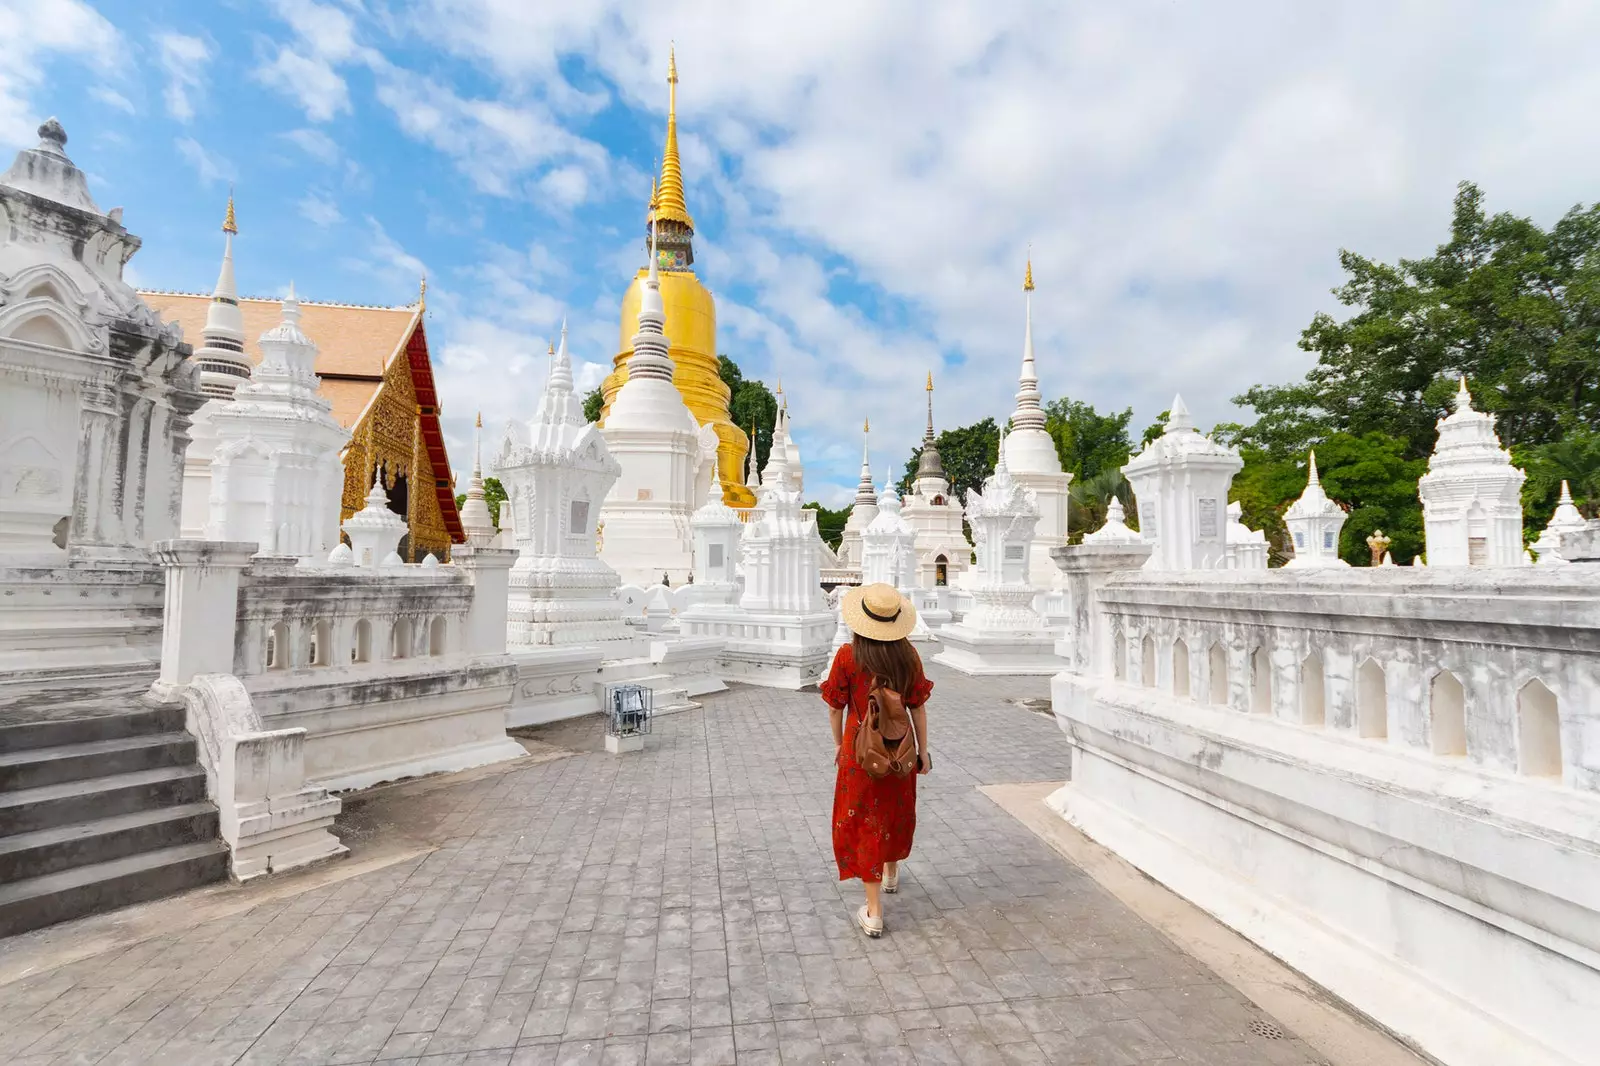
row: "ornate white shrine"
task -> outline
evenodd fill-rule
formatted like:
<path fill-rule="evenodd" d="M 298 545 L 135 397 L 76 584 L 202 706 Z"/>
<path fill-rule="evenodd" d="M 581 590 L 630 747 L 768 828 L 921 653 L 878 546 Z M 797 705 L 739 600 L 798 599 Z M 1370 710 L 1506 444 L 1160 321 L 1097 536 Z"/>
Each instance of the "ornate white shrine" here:
<path fill-rule="evenodd" d="M 877 495 L 869 463 L 868 439 L 870 431 L 870 422 L 863 422 L 863 451 L 861 469 L 856 494 L 842 534 L 837 554 L 840 566 L 845 569 L 859 571 L 863 564 L 862 534 L 878 514 Z"/>
<path fill-rule="evenodd" d="M 951 494 L 934 437 L 932 400 L 933 383 L 930 371 L 925 388 L 927 396 L 927 424 L 911 492 L 904 502 L 904 519 L 915 530 L 917 563 L 916 584 L 928 589 L 955 584 L 971 567 L 972 548 L 962 528 L 963 510 L 962 503 Z"/>
<path fill-rule="evenodd" d="M 350 436 L 331 416 L 331 403 L 318 395 L 314 368 L 318 347 L 299 329 L 300 310 L 291 284 L 279 325 L 260 336 L 261 362 L 229 400 L 213 399 L 205 407 L 215 449 L 209 462 L 210 512 L 205 538 L 222 541 L 255 541 L 263 554 L 321 559 L 339 543 L 339 512 L 345 472 L 338 452 Z M 186 479 L 185 492 L 194 485 Z"/>
<path fill-rule="evenodd" d="M 1501 448 L 1493 415 L 1475 410 L 1463 376 L 1455 400 L 1455 411 L 1438 422 L 1438 440 L 1418 489 L 1422 501 L 1427 563 L 1429 568 L 1475 566 L 1521 566 L 1528 562 L 1522 539 L 1521 488 L 1526 475 L 1512 465 L 1510 453 Z"/>
<path fill-rule="evenodd" d="M 1230 482 L 1244 464 L 1236 451 L 1199 433 L 1180 395 L 1174 398 L 1164 432 L 1121 469 L 1137 496 L 1141 538 L 1155 546 L 1147 566 L 1154 570 L 1191 570 L 1226 568 L 1225 526 Z"/>
<path fill-rule="evenodd" d="M 933 660 L 968 674 L 1050 674 L 1062 669 L 1063 661 L 1055 655 L 1055 635 L 1032 606 L 1037 592 L 1029 577 L 1031 543 L 1039 512 L 1031 492 L 1010 476 L 1002 440 L 999 462 L 981 491 L 969 490 L 966 514 L 977 543 L 977 563 L 965 586 L 974 603 L 960 622 L 939 627 L 936 634 L 945 647 Z"/>
<path fill-rule="evenodd" d="M 1563 480 L 1557 507 L 1545 529 L 1532 546 L 1538 565 L 1559 565 L 1569 561 L 1562 555 L 1562 537 L 1585 529 L 1588 524 L 1575 505 L 1567 481 Z"/>
<path fill-rule="evenodd" d="M 1314 450 L 1308 459 L 1308 485 L 1302 494 L 1285 512 L 1284 521 L 1290 533 L 1293 556 L 1286 564 L 1286 568 L 1348 567 L 1348 563 L 1339 557 L 1339 536 L 1347 515 L 1345 509 L 1328 497 L 1321 486 Z"/>
<path fill-rule="evenodd" d="M 499 534 L 488 506 L 482 471 L 482 416 L 480 411 L 475 420 L 474 445 L 474 462 L 460 515 L 467 544 L 475 546 L 490 546 Z M 563 336 L 566 326 L 563 322 Z"/>

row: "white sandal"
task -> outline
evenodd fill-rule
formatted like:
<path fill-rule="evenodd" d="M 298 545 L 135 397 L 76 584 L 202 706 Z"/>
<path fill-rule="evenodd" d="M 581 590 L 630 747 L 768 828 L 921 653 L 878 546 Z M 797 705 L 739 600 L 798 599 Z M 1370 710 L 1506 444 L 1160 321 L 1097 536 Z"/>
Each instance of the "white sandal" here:
<path fill-rule="evenodd" d="M 863 904 L 856 913 L 857 924 L 866 935 L 871 938 L 881 937 L 884 929 L 883 919 L 879 917 L 875 918 L 869 915 L 867 906 Z"/>
<path fill-rule="evenodd" d="M 896 894 L 898 891 L 900 872 L 898 862 L 892 876 L 886 873 L 882 881 L 882 891 L 889 894 Z"/>

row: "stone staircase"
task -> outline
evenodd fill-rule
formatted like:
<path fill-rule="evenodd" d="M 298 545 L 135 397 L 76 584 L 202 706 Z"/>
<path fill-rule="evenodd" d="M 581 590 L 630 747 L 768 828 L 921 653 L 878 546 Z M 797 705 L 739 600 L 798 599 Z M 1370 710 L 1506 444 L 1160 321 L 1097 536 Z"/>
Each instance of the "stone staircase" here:
<path fill-rule="evenodd" d="M 690 699 L 687 689 L 682 682 L 670 674 L 657 674 L 631 679 L 625 683 L 641 685 L 652 690 L 653 713 L 659 716 L 697 708 L 702 705 Z"/>
<path fill-rule="evenodd" d="M 165 708 L 131 713 L 0 726 L 0 936 L 8 936 L 80 916 L 148 900 L 226 877 L 228 848 L 218 835 L 218 811 L 206 798 L 206 775 L 197 762 L 194 738 L 185 732 L 182 708 Z"/>

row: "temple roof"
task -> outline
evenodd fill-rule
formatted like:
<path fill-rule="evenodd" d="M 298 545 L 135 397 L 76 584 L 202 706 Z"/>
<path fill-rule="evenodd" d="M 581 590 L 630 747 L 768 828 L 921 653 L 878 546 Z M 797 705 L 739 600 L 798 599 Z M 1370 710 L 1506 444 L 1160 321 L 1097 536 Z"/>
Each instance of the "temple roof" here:
<path fill-rule="evenodd" d="M 333 404 L 333 416 L 346 430 L 352 427 L 379 386 L 386 365 L 411 335 L 419 313 L 416 305 L 399 308 L 300 301 L 302 330 L 319 346 L 316 372 L 322 380 L 319 393 Z M 208 294 L 140 291 L 144 300 L 165 322 L 180 324 L 187 342 L 199 346 L 212 296 Z M 243 318 L 244 349 L 253 366 L 261 361 L 258 337 L 278 324 L 281 318 L 281 300 L 246 296 L 238 301 Z"/>

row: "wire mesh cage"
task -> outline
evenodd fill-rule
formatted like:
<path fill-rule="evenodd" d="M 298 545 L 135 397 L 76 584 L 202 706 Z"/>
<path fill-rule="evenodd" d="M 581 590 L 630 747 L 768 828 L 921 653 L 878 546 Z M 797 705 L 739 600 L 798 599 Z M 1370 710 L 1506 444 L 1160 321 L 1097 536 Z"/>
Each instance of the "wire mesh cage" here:
<path fill-rule="evenodd" d="M 629 684 L 607 686 L 607 735 L 619 738 L 641 736 L 650 733 L 653 716 L 653 691 L 646 686 Z"/>

